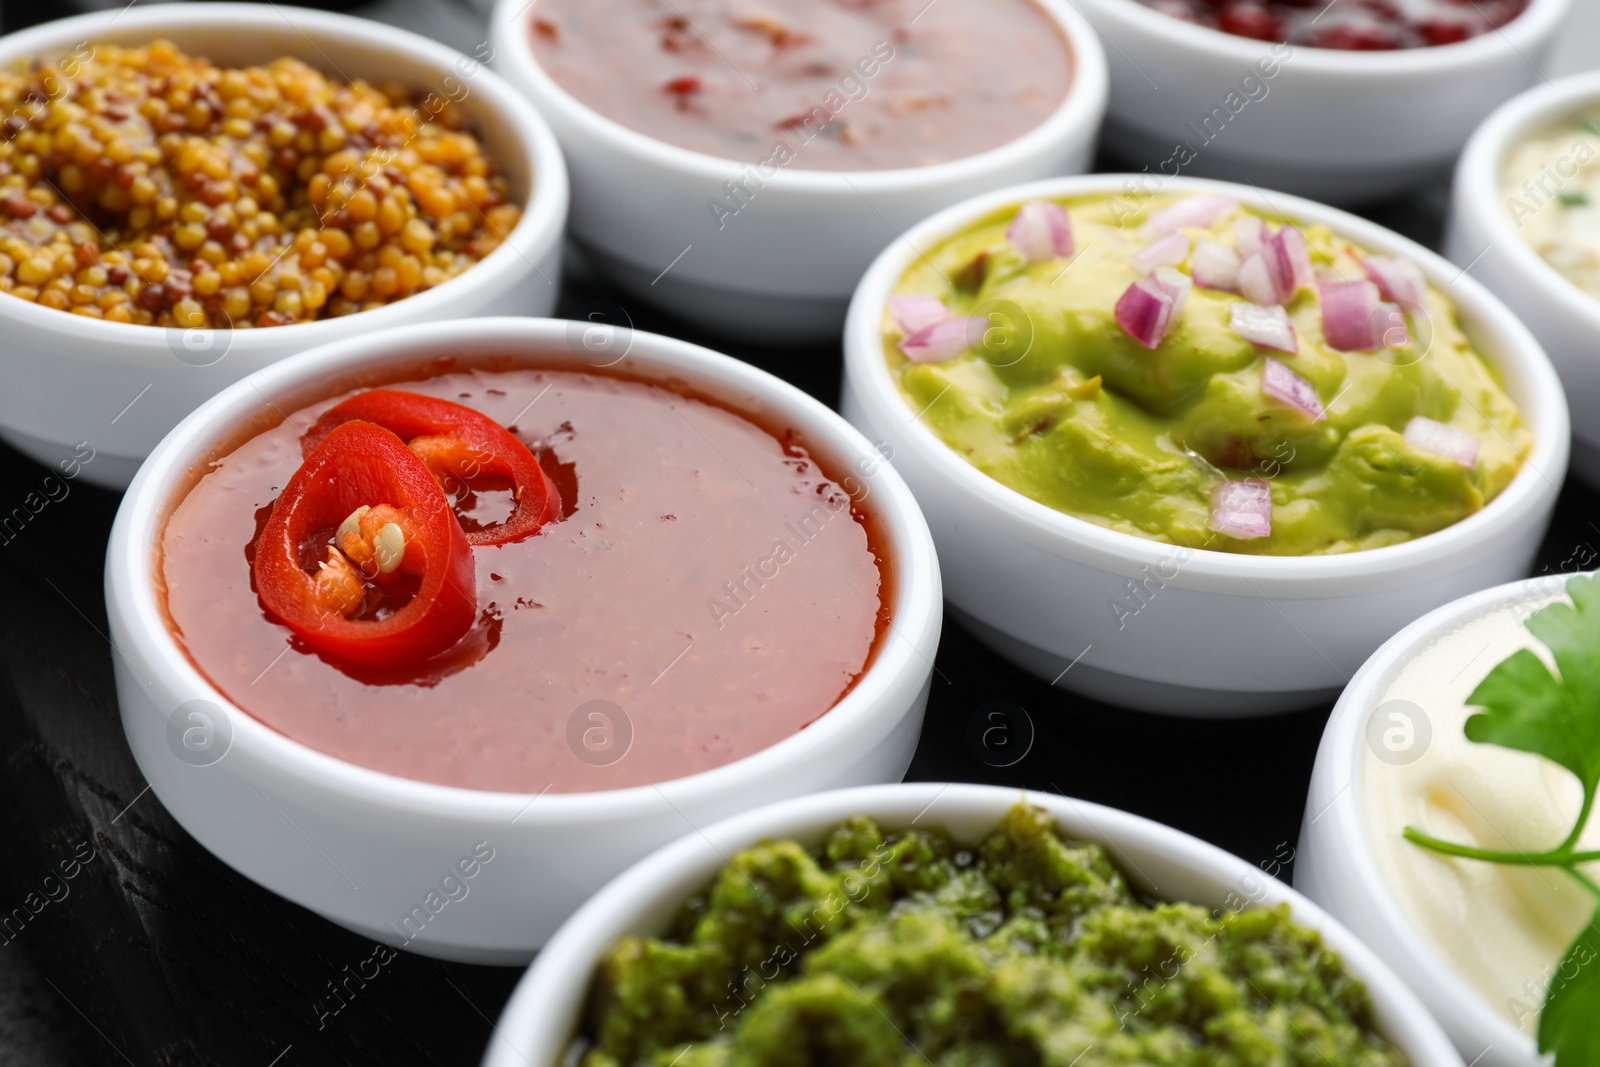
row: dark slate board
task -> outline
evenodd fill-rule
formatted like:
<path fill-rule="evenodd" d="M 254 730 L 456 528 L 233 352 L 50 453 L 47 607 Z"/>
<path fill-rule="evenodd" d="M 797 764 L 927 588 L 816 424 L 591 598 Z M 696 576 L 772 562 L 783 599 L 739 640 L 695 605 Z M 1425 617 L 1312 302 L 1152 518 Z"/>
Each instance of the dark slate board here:
<path fill-rule="evenodd" d="M 256 887 L 202 850 L 148 793 L 124 741 L 115 703 L 101 589 L 104 549 L 118 495 L 75 482 L 13 536 L 0 536 L 0 950 L 0 1063 L 266 1066 L 315 1064 L 476 1064 L 518 970 L 444 964 L 401 953 L 365 982 L 352 974 L 371 971 L 374 945 Z M 1082 700 L 1021 673 L 948 622 L 936 662 L 938 674 L 910 779 L 969 781 L 1060 791 L 1141 813 L 1204 837 L 1265 868 L 1282 862 L 1297 839 L 1312 764 L 1328 708 L 1230 724 L 1129 713 Z M 636 326 L 718 346 L 788 379 L 831 404 L 838 400 L 839 350 L 753 350 L 721 345 L 588 279 L 569 276 L 561 313 L 576 316 L 600 299 L 624 306 Z M 1541 555 L 1541 571 L 1569 569 L 1600 546 L 1600 500 L 1588 489 L 1568 484 Z M 967 740 L 973 715 L 999 699 L 1017 724 L 1021 707 L 1036 737 L 1026 757 L 1010 767 L 991 766 Z M 1431 245 L 1437 244 L 1446 191 L 1443 181 L 1411 197 L 1367 210 L 1368 216 Z M 40 488 L 47 471 L 0 445 L 0 515 Z M 68 11 L 62 6 L 5 0 L 6 29 Z M 453 0 L 415 0 L 424 14 L 467 22 L 481 15 Z"/>

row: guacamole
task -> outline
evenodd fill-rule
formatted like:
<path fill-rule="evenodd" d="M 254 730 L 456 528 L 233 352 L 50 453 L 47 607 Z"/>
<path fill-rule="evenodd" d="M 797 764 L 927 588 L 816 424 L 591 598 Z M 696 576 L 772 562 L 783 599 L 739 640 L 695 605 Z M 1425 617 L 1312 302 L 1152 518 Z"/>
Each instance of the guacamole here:
<path fill-rule="evenodd" d="M 1079 198 L 1001 209 L 927 250 L 906 270 L 884 319 L 884 351 L 905 402 L 944 443 L 985 474 L 1045 505 L 1113 530 L 1193 548 L 1276 555 L 1339 553 L 1390 545 L 1441 529 L 1473 514 L 1503 490 L 1519 470 L 1533 439 L 1496 375 L 1459 327 L 1453 305 L 1407 261 L 1369 254 L 1323 226 L 1299 226 L 1261 216 L 1223 197 L 1163 197 L 1145 200 Z M 1273 232 L 1293 237 L 1302 267 L 1275 291 L 1251 265 L 1252 251 Z M 1219 501 L 1259 497 L 1263 512 L 1228 522 Z M 943 311 L 975 328 L 949 346 L 951 322 L 923 328 Z M 1027 225 L 1029 211 L 1064 212 L 1054 229 Z M 1184 201 L 1206 200 L 1219 209 L 1188 212 Z M 1247 482 L 1247 492 L 1229 493 L 1229 482 Z"/>
<path fill-rule="evenodd" d="M 886 834 L 867 817 L 856 817 L 826 833 L 814 850 L 790 840 L 763 843 L 736 855 L 705 892 L 687 902 L 666 938 L 623 938 L 601 962 L 591 995 L 584 1067 L 1099 1067 L 1116 1064 L 1290 1067 L 1398 1067 L 1408 1060 L 1376 1032 L 1366 991 L 1316 935 L 1293 924 L 1285 907 L 1213 912 L 1187 903 L 1148 903 L 1138 898 L 1101 846 L 1063 841 L 1046 811 L 1019 804 L 976 846 L 965 848 L 940 831 L 916 829 Z"/>

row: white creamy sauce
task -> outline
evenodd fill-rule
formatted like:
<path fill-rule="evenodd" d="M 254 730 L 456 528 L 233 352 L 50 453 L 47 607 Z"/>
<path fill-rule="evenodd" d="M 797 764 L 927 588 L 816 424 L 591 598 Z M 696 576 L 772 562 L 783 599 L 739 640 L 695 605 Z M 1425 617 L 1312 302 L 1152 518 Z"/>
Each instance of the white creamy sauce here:
<path fill-rule="evenodd" d="M 1393 766 L 1366 749 L 1360 778 L 1367 833 L 1381 874 L 1405 914 L 1438 955 L 1487 1002 L 1531 1037 L 1537 1031 L 1537 1014 L 1554 969 L 1593 910 L 1593 901 L 1567 874 L 1552 868 L 1515 867 L 1443 856 L 1406 841 L 1401 831 L 1409 825 L 1442 840 L 1486 849 L 1537 852 L 1557 847 L 1570 831 L 1581 804 L 1582 790 L 1570 772 L 1540 757 L 1466 740 L 1462 726 L 1472 712 L 1464 702 L 1492 668 L 1519 648 L 1530 648 L 1550 665 L 1550 655 L 1521 624 L 1526 615 L 1554 598 L 1547 596 L 1496 610 L 1464 623 L 1418 653 L 1383 694 L 1380 703 L 1403 699 L 1423 708 L 1432 730 L 1426 753 L 1409 765 Z M 1591 819 L 1581 844 L 1600 849 L 1600 819 Z M 1585 869 L 1600 878 L 1600 864 Z"/>
<path fill-rule="evenodd" d="M 1563 125 L 1524 140 L 1507 152 L 1501 175 L 1502 202 L 1520 235 L 1537 253 L 1588 295 L 1600 300 L 1600 133 L 1600 121 L 1577 116 Z"/>

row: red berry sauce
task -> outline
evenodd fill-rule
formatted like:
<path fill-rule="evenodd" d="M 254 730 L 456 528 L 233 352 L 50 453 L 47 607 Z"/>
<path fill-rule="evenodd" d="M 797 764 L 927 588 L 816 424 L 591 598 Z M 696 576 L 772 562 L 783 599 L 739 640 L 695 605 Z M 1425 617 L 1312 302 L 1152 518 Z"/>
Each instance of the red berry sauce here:
<path fill-rule="evenodd" d="M 1168 15 L 1242 37 L 1320 48 L 1363 51 L 1403 49 L 1456 43 L 1496 30 L 1522 13 L 1530 0 L 1332 0 L 1195 0 L 1142 0 L 1146 5 Z"/>

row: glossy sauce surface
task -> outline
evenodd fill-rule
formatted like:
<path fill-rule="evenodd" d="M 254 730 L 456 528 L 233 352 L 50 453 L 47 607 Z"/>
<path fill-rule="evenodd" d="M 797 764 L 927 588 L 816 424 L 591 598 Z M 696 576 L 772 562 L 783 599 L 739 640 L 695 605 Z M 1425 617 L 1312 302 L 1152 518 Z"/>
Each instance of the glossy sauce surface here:
<path fill-rule="evenodd" d="M 1458 43 L 1498 29 L 1523 12 L 1529 0 L 1345 0 L 1333 4 L 1325 0 L 1142 0 L 1146 5 L 1173 16 L 1243 37 L 1337 50 L 1374 51 L 1415 48 Z"/>
<path fill-rule="evenodd" d="M 970 156 L 1008 143 L 1042 123 L 1063 101 L 1071 80 L 1071 60 L 1061 31 L 1031 0 L 751 0 L 537 0 L 528 22 L 536 59 L 558 85 L 589 107 L 631 129 L 684 148 L 752 164 L 808 170 L 871 170 L 921 166 Z"/>
<path fill-rule="evenodd" d="M 247 552 L 279 489 L 300 463 L 300 433 L 345 393 L 305 408 L 216 461 L 172 512 L 161 541 L 166 603 L 177 637 L 195 663 L 224 694 L 264 723 L 313 748 L 372 769 L 446 785 L 519 792 L 579 792 L 655 783 L 719 766 L 789 737 L 832 707 L 864 669 L 879 632 L 883 574 L 865 520 L 866 482 L 830 482 L 797 440 L 785 442 L 729 410 L 647 383 L 562 370 L 469 371 L 389 386 L 453 399 L 491 415 L 532 446 L 562 491 L 566 517 L 520 543 L 475 549 L 480 622 L 445 661 L 392 678 L 357 673 L 319 658 L 264 612 L 251 586 Z M 485 524 L 503 516 L 510 504 L 490 498 L 476 500 L 471 513 Z"/>

